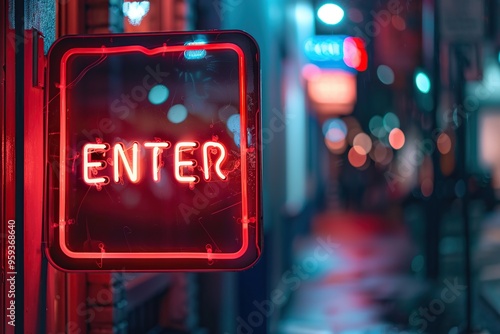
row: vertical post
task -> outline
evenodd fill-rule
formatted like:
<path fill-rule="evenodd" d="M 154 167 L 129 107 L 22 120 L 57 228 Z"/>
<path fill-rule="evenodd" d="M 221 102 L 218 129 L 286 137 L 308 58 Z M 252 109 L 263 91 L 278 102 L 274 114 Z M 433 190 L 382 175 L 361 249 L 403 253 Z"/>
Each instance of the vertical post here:
<path fill-rule="evenodd" d="M 465 279 L 467 288 L 466 295 L 466 305 L 465 309 L 466 315 L 466 321 L 464 333 L 471 333 L 472 290 L 471 269 L 470 227 L 468 206 L 469 202 L 469 196 L 466 190 L 462 200 L 461 212 L 464 236 L 464 253 L 465 259 L 464 263 Z M 466 81 L 464 72 L 467 66 L 467 60 L 463 52 L 463 45 L 458 44 L 453 47 L 456 64 L 455 72 L 456 78 L 456 86 L 455 96 L 457 108 L 462 108 L 464 104 L 465 94 L 465 87 Z M 466 124 L 467 120 L 464 116 L 457 129 L 457 162 L 458 182 L 463 182 L 465 187 L 467 187 L 466 151 L 467 137 L 467 129 Z M 453 113 L 459 113 L 455 116 L 460 118 L 460 109 L 456 109 Z"/>
<path fill-rule="evenodd" d="M 15 136 L 15 178 L 16 182 L 15 209 L 16 225 L 15 229 L 16 235 L 16 264 L 15 268 L 17 273 L 16 278 L 16 302 L 16 328 L 15 333 L 22 334 L 24 321 L 24 272 L 23 274 L 24 245 L 24 158 L 24 60 L 24 0 L 17 0 L 15 4 L 14 14 L 16 46 L 15 71 L 15 105 L 16 114 L 15 127 L 16 131 Z"/>
<path fill-rule="evenodd" d="M 430 69 L 432 84 L 432 92 L 433 106 L 429 116 L 432 123 L 430 134 L 432 140 L 435 141 L 433 130 L 436 128 L 440 90 L 441 86 L 440 77 L 440 27 L 436 0 L 424 0 L 422 4 L 422 19 L 423 37 L 424 41 L 423 46 L 423 58 L 425 68 Z M 442 204 L 442 200 L 434 190 L 431 200 L 425 202 L 427 219 L 426 230 L 427 239 L 426 256 L 426 273 L 428 278 L 434 280 L 438 279 L 439 275 L 439 242 L 442 214 L 439 209 Z M 443 181 L 440 166 L 440 157 L 439 153 L 436 149 L 432 155 L 434 174 L 434 184 L 435 190 Z"/>
<path fill-rule="evenodd" d="M 2 86 L 3 92 L 2 108 L 0 108 L 2 115 L 0 122 L 2 125 L 1 155 L 2 167 L 2 210 L 3 218 L 2 222 L 3 248 L 1 253 L 3 273 L 3 283 L 5 283 L 8 263 L 7 254 L 7 248 L 8 220 L 16 220 L 16 175 L 15 171 L 16 165 L 16 98 L 15 94 L 16 74 L 15 68 L 16 46 L 16 35 L 14 29 L 11 27 L 13 23 L 10 19 L 13 15 L 14 9 L 7 4 L 7 1 L 4 5 L 5 10 L 4 19 L 5 39 L 3 45 L 3 61 L 4 66 L 2 72 L 4 80 L 0 82 Z M 9 297 L 8 291 L 11 285 L 3 284 L 4 299 L 3 302 L 2 314 L 7 316 L 8 309 L 11 301 L 15 301 L 15 297 Z M 0 331 L 7 334 L 11 334 L 15 332 L 15 328 L 7 323 L 11 319 L 6 317 L 2 319 L 3 325 Z"/>
<path fill-rule="evenodd" d="M 2 212 L 0 215 L 0 234 L 2 237 L 0 240 L 0 258 L 2 259 L 0 263 L 0 268 L 2 268 L 2 276 L 4 276 L 3 271 L 5 263 L 5 255 L 7 238 L 5 238 L 5 228 L 8 220 L 7 213 L 7 204 L 5 200 L 7 193 L 7 187 L 5 174 L 6 170 L 6 159 L 7 153 L 4 144 L 7 130 L 6 117 L 7 111 L 5 98 L 6 92 L 6 72 L 3 68 L 0 72 L 0 124 L 1 134 L 0 141 L 1 145 L 0 152 L 0 161 L 2 161 L 0 172 L 0 177 L 2 181 L 2 186 L 0 189 L 0 211 Z M 7 1 L 3 0 L 0 0 L 0 11 L 4 14 L 0 14 L 0 62 L 6 69 L 6 65 L 7 31 L 7 16 L 9 11 Z M 0 330 L 5 332 L 6 308 L 6 290 L 4 286 L 0 290 L 0 305 L 1 309 L 0 314 Z"/>
<path fill-rule="evenodd" d="M 45 291 L 43 286 L 45 279 L 42 275 L 42 262 L 43 253 L 41 249 L 43 206 L 42 202 L 43 194 L 43 126 L 43 40 L 39 32 L 33 29 L 24 32 L 24 69 L 25 79 L 23 80 L 24 110 L 23 154 L 20 158 L 24 172 L 24 178 L 17 179 L 17 183 L 23 185 L 24 199 L 23 234 L 15 236 L 23 242 L 23 257 L 16 255 L 16 267 L 18 274 L 20 269 L 29 271 L 29 278 L 25 279 L 25 283 L 22 287 L 24 296 L 24 308 L 16 308 L 16 314 L 23 312 L 26 322 L 23 327 L 25 332 L 34 332 L 41 326 L 40 322 L 42 318 L 39 312 L 40 302 Z M 16 253 L 19 244 L 19 240 L 16 240 Z"/>

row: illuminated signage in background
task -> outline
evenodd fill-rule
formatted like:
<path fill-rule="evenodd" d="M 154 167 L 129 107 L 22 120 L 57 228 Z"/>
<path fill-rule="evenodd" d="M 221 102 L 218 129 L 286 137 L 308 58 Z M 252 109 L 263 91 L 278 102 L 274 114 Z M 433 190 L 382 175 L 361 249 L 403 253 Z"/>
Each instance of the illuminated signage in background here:
<path fill-rule="evenodd" d="M 318 68 L 316 65 L 308 64 L 303 67 L 302 74 L 306 84 L 306 91 L 309 102 L 316 112 L 320 114 L 329 116 L 336 115 L 346 115 L 352 113 L 355 104 L 357 100 L 357 86 L 356 75 L 346 71 L 338 70 L 326 70 Z"/>
<path fill-rule="evenodd" d="M 343 70 L 354 73 L 366 71 L 368 63 L 368 58 L 364 43 L 361 38 L 341 35 L 332 35 L 330 36 L 315 36 L 310 38 L 305 42 L 304 47 L 305 55 L 309 62 L 323 69 L 334 69 Z"/>
<path fill-rule="evenodd" d="M 361 38 L 341 35 L 330 35 L 328 36 L 314 36 L 306 40 L 304 47 L 305 55 L 309 62 L 304 67 L 302 71 L 302 75 L 305 80 L 307 96 L 311 106 L 315 111 L 322 115 L 330 116 L 339 115 L 346 115 L 352 113 L 355 104 L 357 100 L 356 76 L 358 72 L 366 71 L 368 64 L 368 58 L 364 43 Z"/>
<path fill-rule="evenodd" d="M 261 250 L 260 171 L 260 103 L 259 52 L 254 40 L 242 32 L 230 31 L 89 36 L 62 38 L 53 45 L 48 55 L 47 160 L 47 257 L 57 268 L 70 271 L 131 270 L 240 270 L 250 267 L 258 258 Z"/>
<path fill-rule="evenodd" d="M 131 25 L 136 26 L 140 24 L 145 15 L 149 12 L 150 6 L 150 1 L 127 1 L 123 3 L 122 8 L 124 16 L 127 17 Z"/>

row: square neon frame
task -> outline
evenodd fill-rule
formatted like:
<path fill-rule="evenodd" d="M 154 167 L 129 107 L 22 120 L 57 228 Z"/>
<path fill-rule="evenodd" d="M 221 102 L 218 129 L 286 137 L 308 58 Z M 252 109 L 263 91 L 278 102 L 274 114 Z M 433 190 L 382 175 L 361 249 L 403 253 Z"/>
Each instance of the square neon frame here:
<path fill-rule="evenodd" d="M 222 260 L 235 260 L 242 257 L 248 251 L 249 241 L 249 225 L 253 220 L 248 219 L 247 172 L 247 159 L 246 155 L 247 145 L 247 136 L 240 136 L 242 215 L 241 223 L 242 229 L 242 246 L 237 252 L 229 253 L 214 253 L 208 249 L 204 252 L 77 252 L 70 250 L 66 244 L 66 222 L 65 218 L 66 208 L 66 135 L 66 109 L 66 68 L 69 58 L 76 55 L 94 55 L 138 52 L 150 56 L 163 53 L 178 52 L 193 50 L 231 50 L 237 53 L 238 58 L 240 97 L 240 129 L 246 129 L 246 119 L 247 115 L 246 104 L 246 85 L 245 56 L 243 50 L 234 43 L 215 43 L 209 44 L 170 46 L 164 45 L 160 47 L 151 49 L 138 45 L 115 47 L 87 48 L 74 48 L 65 52 L 61 59 L 60 68 L 60 146 L 59 211 L 59 220 L 58 224 L 59 232 L 59 247 L 66 256 L 76 259 L 193 259 Z"/>

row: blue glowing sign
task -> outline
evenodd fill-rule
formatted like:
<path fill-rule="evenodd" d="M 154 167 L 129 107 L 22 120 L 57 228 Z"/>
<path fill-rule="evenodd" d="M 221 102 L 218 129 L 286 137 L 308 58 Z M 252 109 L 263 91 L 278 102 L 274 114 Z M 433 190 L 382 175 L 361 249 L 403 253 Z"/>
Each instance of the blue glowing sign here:
<path fill-rule="evenodd" d="M 362 40 L 358 38 L 344 35 L 330 35 L 326 36 L 315 36 L 307 39 L 304 45 L 304 50 L 306 58 L 312 63 L 321 68 L 330 69 L 340 69 L 352 72 L 362 71 L 366 70 L 367 64 L 367 54 Z"/>
<path fill-rule="evenodd" d="M 343 46 L 344 40 L 346 36 L 315 36 L 308 39 L 305 44 L 304 48 L 306 56 L 308 59 L 314 62 L 334 62 L 343 61 Z"/>

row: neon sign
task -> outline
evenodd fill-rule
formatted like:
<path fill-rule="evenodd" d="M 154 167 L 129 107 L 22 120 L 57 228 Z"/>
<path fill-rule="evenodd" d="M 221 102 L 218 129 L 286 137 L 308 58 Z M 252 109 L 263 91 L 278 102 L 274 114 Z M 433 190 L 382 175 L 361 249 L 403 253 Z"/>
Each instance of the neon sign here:
<path fill-rule="evenodd" d="M 131 148 L 127 149 L 122 143 L 115 144 L 111 150 L 109 144 L 90 143 L 85 145 L 82 150 L 83 164 L 83 177 L 86 183 L 90 185 L 104 185 L 109 183 L 109 177 L 103 176 L 92 176 L 98 174 L 98 171 L 105 169 L 108 164 L 105 160 L 95 161 L 91 160 L 91 155 L 97 153 L 105 154 L 109 151 L 113 152 L 112 157 L 108 159 L 112 161 L 113 171 L 113 179 L 115 183 L 123 182 L 125 170 L 127 178 L 130 182 L 136 183 L 140 181 L 140 172 L 142 169 L 142 163 L 139 159 L 140 147 L 140 143 L 134 142 Z M 227 176 L 221 171 L 221 166 L 227 154 L 225 146 L 217 142 L 208 141 L 203 144 L 203 173 L 205 181 L 211 180 L 211 174 L 212 164 L 215 171 L 215 175 L 221 180 L 226 180 Z M 183 156 L 185 152 L 194 153 L 192 152 L 201 146 L 196 142 L 181 142 L 175 145 L 175 162 L 173 171 L 178 182 L 185 183 L 195 183 L 199 182 L 200 178 L 193 175 L 186 176 L 184 173 L 185 168 L 192 168 L 197 165 L 197 161 L 192 159 L 185 160 Z M 147 149 L 151 149 L 152 153 L 152 177 L 155 182 L 159 182 L 160 177 L 161 161 L 161 156 L 164 150 L 172 145 L 168 142 L 146 142 L 142 145 Z M 218 155 L 215 164 L 211 163 L 213 155 Z M 127 157 L 128 151 L 131 151 L 131 158 Z"/>
<path fill-rule="evenodd" d="M 241 270 L 249 267 L 259 258 L 261 245 L 260 180 L 260 74 L 258 49 L 253 39 L 241 32 L 169 33 L 141 35 L 110 35 L 62 38 L 53 45 L 48 55 L 47 158 L 47 256 L 54 265 L 65 271 L 152 270 Z"/>
<path fill-rule="evenodd" d="M 368 57 L 363 40 L 357 37 L 353 37 L 342 35 L 333 35 L 329 36 L 315 36 L 308 39 L 304 45 L 304 49 L 305 55 L 312 64 L 324 69 L 339 69 L 352 72 L 363 71 L 367 70 L 368 61 Z"/>

